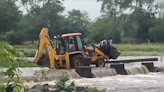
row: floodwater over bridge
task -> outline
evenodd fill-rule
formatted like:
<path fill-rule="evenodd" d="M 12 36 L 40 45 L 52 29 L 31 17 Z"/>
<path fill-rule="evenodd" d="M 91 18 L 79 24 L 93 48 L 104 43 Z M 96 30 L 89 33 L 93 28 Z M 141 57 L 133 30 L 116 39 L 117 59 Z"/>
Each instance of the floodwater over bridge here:
<path fill-rule="evenodd" d="M 56 78 L 63 72 L 67 72 L 67 74 L 71 77 L 72 77 L 70 81 L 74 81 L 76 85 L 83 86 L 95 87 L 101 89 L 107 88 L 107 92 L 164 92 L 161 90 L 164 90 L 164 74 L 159 72 L 155 73 L 151 73 L 147 68 L 141 65 L 141 62 L 136 62 L 134 63 L 129 63 L 125 64 L 125 68 L 128 73 L 128 75 L 118 75 L 116 71 L 110 68 L 109 69 L 109 64 L 105 65 L 108 67 L 102 68 L 92 68 L 93 73 L 95 76 L 95 78 L 80 78 L 78 74 L 73 70 L 51 70 L 48 72 L 48 76 L 50 79 L 51 80 L 43 83 L 55 84 L 54 83 Z M 36 67 L 38 68 L 21 68 L 22 74 L 22 76 L 28 81 L 24 84 L 30 87 L 36 84 L 35 82 L 34 82 L 37 77 L 33 75 L 36 69 L 37 71 L 44 70 L 48 70 L 48 68 L 42 68 Z M 161 57 L 157 56 L 157 57 L 159 61 L 154 63 L 155 66 L 161 67 L 164 63 L 163 57 Z M 121 57 L 118 59 L 129 59 L 142 58 L 144 57 Z M 34 81 L 30 81 L 32 78 Z"/>

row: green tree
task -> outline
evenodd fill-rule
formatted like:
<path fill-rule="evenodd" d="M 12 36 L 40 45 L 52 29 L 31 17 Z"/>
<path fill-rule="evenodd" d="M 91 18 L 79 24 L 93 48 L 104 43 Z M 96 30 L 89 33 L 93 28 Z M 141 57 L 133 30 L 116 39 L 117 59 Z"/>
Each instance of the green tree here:
<path fill-rule="evenodd" d="M 12 45 L 24 44 L 23 43 L 23 38 L 24 40 L 23 33 L 20 32 L 22 31 L 17 31 L 11 30 L 13 31 L 6 32 L 5 40 Z"/>
<path fill-rule="evenodd" d="M 90 22 L 90 20 L 88 16 L 87 12 L 82 12 L 79 10 L 77 10 L 73 9 L 73 10 L 68 12 L 68 16 L 66 17 L 65 24 L 66 27 L 65 28 L 66 31 L 63 33 L 74 32 L 78 32 L 82 33 L 85 38 L 88 33 L 88 29 L 87 28 Z"/>
<path fill-rule="evenodd" d="M 31 38 L 32 44 L 35 39 L 38 39 L 38 35 L 42 27 L 47 27 L 49 30 L 50 37 L 53 37 L 54 36 L 56 32 L 60 31 L 60 21 L 61 13 L 63 12 L 64 8 L 62 5 L 62 2 L 59 0 L 21 0 L 21 2 L 22 6 L 26 9 L 27 13 L 25 17 L 26 19 L 27 17 L 27 20 L 25 19 L 28 23 L 27 27 L 26 28 L 26 34 L 27 32 L 30 37 L 28 38 Z"/>
<path fill-rule="evenodd" d="M 0 29 L 1 39 L 4 40 L 5 40 L 11 43 L 11 44 L 22 43 L 23 40 L 18 40 L 22 37 L 19 37 L 22 35 L 18 36 L 19 34 L 16 33 L 20 33 L 19 26 L 19 22 L 22 16 L 21 12 L 19 11 L 17 6 L 15 5 L 15 1 L 13 0 L 0 0 L 0 21 L 1 21 L 0 25 Z"/>
<path fill-rule="evenodd" d="M 99 17 L 95 23 L 93 23 L 89 29 L 90 34 L 88 39 L 92 39 L 92 42 L 96 42 L 96 43 L 101 41 L 102 40 L 111 38 L 115 41 L 112 42 L 116 43 L 120 43 L 121 41 L 122 27 L 122 23 L 123 23 L 120 19 L 119 17 L 115 19 L 114 20 L 111 16 L 107 16 L 106 15 Z"/>
<path fill-rule="evenodd" d="M 64 10 L 64 7 L 62 6 L 62 2 L 61 2 L 58 0 L 53 0 L 49 1 L 43 5 L 42 9 L 41 7 L 40 18 L 42 19 L 41 22 L 41 26 L 47 27 L 49 30 L 50 39 L 51 38 L 55 36 L 53 35 L 56 35 L 60 33 L 62 27 L 63 17 L 61 14 Z"/>
<path fill-rule="evenodd" d="M 43 1 L 44 4 L 44 1 L 42 0 L 20 0 L 19 2 L 21 7 L 25 9 L 24 10 L 28 13 L 24 16 L 23 15 L 23 19 L 22 17 L 20 24 L 21 22 L 23 27 L 24 25 L 25 30 L 24 28 L 24 33 L 28 34 L 29 41 L 30 39 L 32 43 L 34 43 L 35 35 L 36 33 L 37 35 L 38 25 L 39 24 L 41 23 L 38 22 L 40 13 L 40 8 L 39 3 L 41 3 Z"/>
<path fill-rule="evenodd" d="M 19 19 L 20 21 L 21 16 L 21 12 L 19 11 L 17 6 L 16 6 L 14 1 L 12 0 L 0 0 L 0 23 L 1 21 L 0 26 L 0 31 L 1 35 L 2 33 L 4 34 L 9 31 L 14 30 L 16 31 L 17 29 Z"/>
<path fill-rule="evenodd" d="M 164 33 L 164 28 L 163 23 L 164 25 L 164 19 L 159 18 L 155 20 L 154 23 L 155 24 L 152 28 L 151 26 L 150 33 L 151 34 L 153 39 L 151 40 L 154 42 L 160 42 L 160 43 L 164 42 L 164 35 L 163 37 Z"/>
<path fill-rule="evenodd" d="M 137 35 L 133 35 L 137 40 L 138 38 L 138 42 L 145 42 L 149 39 L 151 39 L 151 37 L 149 31 L 150 27 L 154 26 L 153 22 L 151 22 L 155 19 L 155 15 L 158 13 L 159 5 L 158 3 L 154 3 L 157 1 L 153 0 L 97 0 L 103 2 L 102 5 L 101 10 L 102 12 L 111 16 L 113 17 L 111 18 L 117 18 L 115 17 L 121 16 L 125 14 L 124 11 L 128 9 L 130 10 L 130 11 L 127 18 L 126 19 L 124 15 L 122 18 L 123 18 L 125 22 L 124 24 L 126 28 L 122 28 L 125 30 L 123 30 L 126 36 L 126 37 L 131 35 L 127 35 L 127 33 L 132 33 L 133 32 Z M 130 29 L 129 31 L 126 29 Z M 131 32 L 130 31 L 131 29 Z"/>

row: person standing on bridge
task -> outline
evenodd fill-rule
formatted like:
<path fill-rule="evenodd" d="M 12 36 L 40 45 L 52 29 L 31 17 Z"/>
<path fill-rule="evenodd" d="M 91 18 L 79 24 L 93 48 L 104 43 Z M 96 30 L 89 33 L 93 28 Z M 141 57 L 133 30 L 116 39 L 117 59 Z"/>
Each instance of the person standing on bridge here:
<path fill-rule="evenodd" d="M 111 47 L 112 45 L 112 38 L 110 38 L 107 42 L 107 46 Z"/>

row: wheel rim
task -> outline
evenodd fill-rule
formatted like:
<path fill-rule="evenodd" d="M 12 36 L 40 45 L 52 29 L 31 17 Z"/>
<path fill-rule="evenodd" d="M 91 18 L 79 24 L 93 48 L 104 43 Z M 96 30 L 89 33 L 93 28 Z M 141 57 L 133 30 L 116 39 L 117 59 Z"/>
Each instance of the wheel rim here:
<path fill-rule="evenodd" d="M 74 65 L 75 67 L 80 66 L 84 65 L 82 64 L 82 60 L 80 59 L 76 59 Z"/>
<path fill-rule="evenodd" d="M 99 67 L 104 67 L 104 62 L 105 61 L 101 60 L 99 62 Z"/>

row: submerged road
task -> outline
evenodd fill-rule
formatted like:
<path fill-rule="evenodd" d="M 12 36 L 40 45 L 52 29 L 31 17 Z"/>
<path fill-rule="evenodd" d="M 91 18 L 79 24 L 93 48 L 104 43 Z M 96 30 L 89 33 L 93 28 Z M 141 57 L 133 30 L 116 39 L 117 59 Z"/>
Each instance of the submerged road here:
<path fill-rule="evenodd" d="M 155 60 L 154 65 L 156 66 L 160 66 L 164 65 L 164 57 L 158 56 L 127 56 L 125 57 L 120 57 L 116 60 L 121 60 L 132 59 L 136 59 L 151 58 L 158 58 L 159 61 L 157 63 Z M 46 68 L 34 67 L 30 68 L 26 67 L 27 68 L 20 68 L 20 69 L 22 72 L 22 76 L 32 76 L 36 70 L 39 71 L 45 69 L 43 70 L 48 70 L 48 68 L 44 67 Z M 132 63 L 129 63 L 125 64 L 125 68 L 128 67 L 129 68 L 130 67 L 134 67 L 141 66 L 141 62 L 136 62 Z M 32 61 L 34 58 L 32 57 L 28 57 L 28 59 Z M 106 64 L 106 66 L 110 66 L 110 64 Z M 94 66 L 96 65 L 92 65 L 90 66 Z"/>
<path fill-rule="evenodd" d="M 159 61 L 156 62 L 155 60 L 154 65 L 160 67 L 160 66 L 164 66 L 164 57 L 156 56 L 128 56 L 126 57 L 120 57 L 116 60 L 122 60 L 131 59 L 135 59 L 150 58 L 158 58 Z M 25 68 L 20 68 L 20 69 L 22 72 L 22 76 L 33 76 L 34 72 L 36 71 L 45 70 L 49 70 L 46 66 L 45 68 L 35 67 L 27 67 Z M 127 68 L 141 66 L 141 62 L 135 62 L 133 63 L 129 63 L 125 64 L 125 68 Z M 33 60 L 33 58 L 28 58 L 29 60 Z M 106 64 L 106 66 L 110 66 L 110 64 Z M 93 65 L 91 66 L 96 66 L 94 65 Z"/>
<path fill-rule="evenodd" d="M 133 59 L 137 59 L 150 58 L 158 58 L 160 60 L 162 58 L 164 58 L 164 56 L 121 56 L 119 57 L 115 60 L 120 60 Z M 34 57 L 27 57 L 30 61 L 34 61 Z M 112 59 L 111 60 L 112 62 Z"/>

